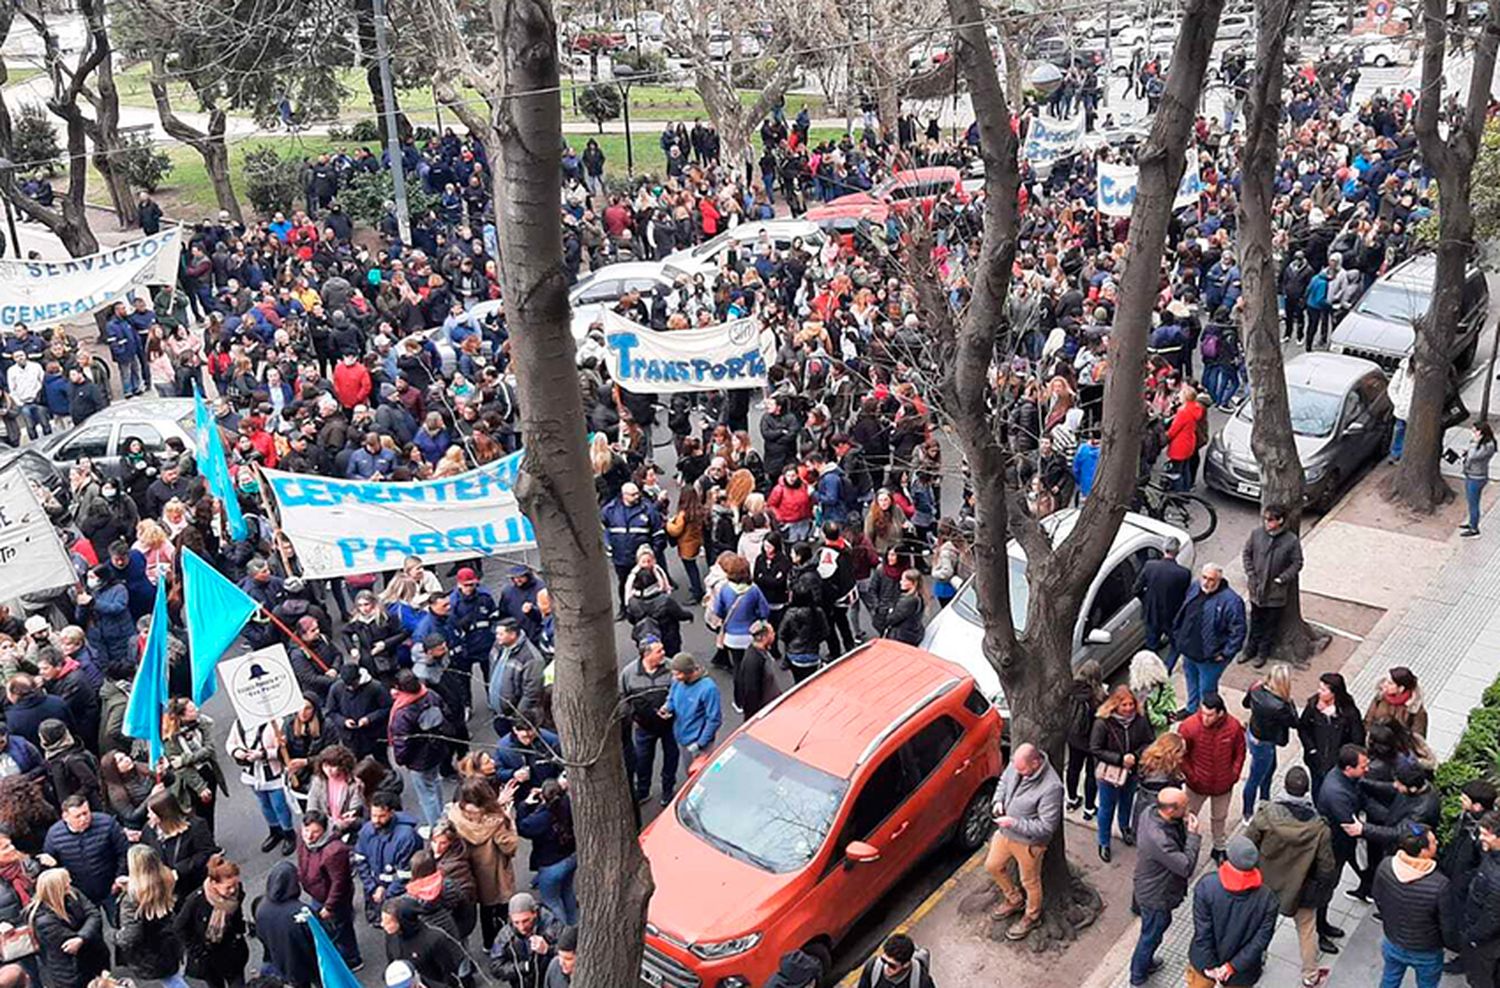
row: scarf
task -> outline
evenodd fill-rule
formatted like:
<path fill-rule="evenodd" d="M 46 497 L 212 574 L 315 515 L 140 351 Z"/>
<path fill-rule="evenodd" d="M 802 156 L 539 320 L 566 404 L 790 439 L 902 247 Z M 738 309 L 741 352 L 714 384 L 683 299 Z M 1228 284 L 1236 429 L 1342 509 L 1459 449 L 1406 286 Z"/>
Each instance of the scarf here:
<path fill-rule="evenodd" d="M 243 894 L 242 890 L 229 897 L 222 897 L 217 894 L 209 883 L 205 883 L 202 887 L 205 898 L 213 908 L 205 932 L 205 939 L 210 943 L 220 943 L 224 936 L 229 920 L 240 907 Z"/>
<path fill-rule="evenodd" d="M 1110 716 L 1114 721 L 1123 727 L 1128 728 L 1133 722 L 1138 714 L 1133 714 L 1128 717 L 1117 712 L 1113 712 Z"/>
<path fill-rule="evenodd" d="M 27 875 L 25 867 L 25 858 L 17 853 L 14 859 L 0 863 L 0 880 L 10 885 L 18 896 L 23 909 L 30 904 L 34 887 L 34 883 L 31 877 Z"/>
<path fill-rule="evenodd" d="M 408 881 L 405 893 L 422 902 L 431 904 L 438 901 L 442 891 L 445 876 L 440 869 L 422 878 L 415 878 Z"/>
<path fill-rule="evenodd" d="M 511 831 L 513 827 L 510 817 L 504 812 L 487 813 L 477 822 L 471 820 L 464 815 L 456 804 L 450 804 L 446 818 L 465 843 L 471 846 L 478 846 L 493 841 L 503 833 Z"/>
<path fill-rule="evenodd" d="M 1226 861 L 1218 867 L 1218 874 L 1224 888 L 1230 892 L 1240 892 L 1252 890 L 1258 888 L 1262 885 L 1262 876 L 1259 868 L 1254 868 L 1243 871 L 1234 867 Z"/>
<path fill-rule="evenodd" d="M 1406 706 L 1414 694 L 1409 690 L 1404 690 L 1393 694 L 1387 693 L 1383 695 L 1385 702 L 1396 707 L 1402 707 Z"/>
<path fill-rule="evenodd" d="M 43 752 L 48 761 L 58 761 L 75 746 L 75 740 L 65 727 L 62 733 L 52 744 L 42 744 Z"/>

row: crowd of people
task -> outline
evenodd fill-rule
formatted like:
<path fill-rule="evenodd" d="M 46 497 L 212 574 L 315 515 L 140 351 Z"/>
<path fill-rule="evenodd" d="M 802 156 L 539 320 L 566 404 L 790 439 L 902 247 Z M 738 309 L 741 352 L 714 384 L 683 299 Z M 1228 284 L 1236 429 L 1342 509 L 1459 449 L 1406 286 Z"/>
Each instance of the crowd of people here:
<path fill-rule="evenodd" d="M 76 462 L 61 493 L 36 487 L 78 565 L 80 586 L 26 619 L 1 610 L 0 922 L 34 930 L 35 949 L 18 962 L 47 988 L 85 988 L 114 961 L 146 981 L 246 984 L 253 926 L 265 977 L 301 988 L 317 978 L 309 911 L 357 971 L 361 922 L 383 930 L 389 983 L 472 988 L 476 977 L 519 988 L 566 985 L 577 947 L 576 846 L 563 752 L 551 711 L 552 608 L 544 575 L 519 565 L 489 586 L 480 560 L 439 575 L 414 556 L 395 572 L 308 581 L 263 501 L 255 467 L 390 483 L 457 475 L 519 448 L 518 414 L 504 313 L 476 319 L 473 306 L 500 296 L 486 148 L 450 131 L 400 156 L 439 201 L 401 245 L 394 217 L 359 232 L 337 199 L 354 173 L 384 166 L 368 151 L 308 161 L 305 208 L 244 227 L 222 215 L 189 231 L 179 281 L 108 314 L 105 361 L 62 331 L 15 330 L 0 350 L 4 421 L 12 444 L 70 425 L 135 394 L 210 395 L 248 532 L 234 538 L 187 448 L 128 442 L 117 463 Z M 959 591 L 972 565 L 969 478 L 940 437 L 939 356 L 900 249 L 915 214 L 935 227 L 934 263 L 955 306 L 966 301 L 983 231 L 984 194 L 948 191 L 923 210 L 780 247 L 769 237 L 727 253 L 718 271 L 611 303 L 617 312 L 662 333 L 750 314 L 777 335 L 769 388 L 656 398 L 613 383 L 600 326 L 579 347 L 579 368 L 603 538 L 635 652 L 621 668 L 621 746 L 638 802 L 670 800 L 691 761 L 713 750 L 729 706 L 748 718 L 776 695 L 871 635 L 919 644 L 928 618 Z M 1218 680 L 1236 657 L 1264 668 L 1302 553 L 1274 508 L 1244 547 L 1249 607 L 1215 564 L 1195 576 L 1166 555 L 1137 584 L 1150 639 L 1125 684 L 1107 692 L 1097 666 L 1078 670 L 1064 786 L 1043 752 L 1019 742 L 995 798 L 998 830 L 987 861 L 1017 939 L 1036 926 L 1042 905 L 1038 862 L 1065 806 L 1097 821 L 1099 856 L 1109 862 L 1114 836 L 1139 848 L 1134 894 L 1143 925 L 1131 981 L 1142 983 L 1200 854 L 1198 811 L 1208 804 L 1214 870 L 1196 884 L 1191 984 L 1252 982 L 1278 913 L 1295 917 L 1304 947 L 1304 985 L 1321 984 L 1318 954 L 1338 949 L 1325 907 L 1341 869 L 1366 848 L 1357 895 L 1381 903 L 1388 964 L 1428 974 L 1457 936 L 1474 985 L 1494 985 L 1500 893 L 1493 789 L 1470 785 L 1458 834 L 1435 865 L 1436 805 L 1420 690 L 1409 670 L 1395 669 L 1364 716 L 1333 673 L 1298 712 L 1287 667 L 1273 664 L 1246 697 L 1246 724 L 1225 706 Z M 1132 143 L 1104 141 L 1023 173 L 1020 247 L 993 391 L 1012 481 L 1040 517 L 1090 495 L 1127 224 L 1092 209 L 1098 163 L 1132 159 Z M 712 127 L 666 127 L 667 175 L 610 193 L 597 143 L 566 154 L 560 216 L 570 279 L 624 258 L 660 258 L 750 220 L 871 186 L 902 167 L 972 158 L 976 129 L 955 143 L 905 117 L 888 143 L 873 125 L 837 141 L 812 141 L 806 114 L 767 118 L 755 164 L 727 165 Z M 1379 95 L 1354 108 L 1347 73 L 1315 62 L 1292 77 L 1273 217 L 1287 335 L 1313 349 L 1380 271 L 1411 250 L 1410 228 L 1431 212 L 1429 188 L 1414 159 L 1410 94 Z M 1207 408 L 1229 405 L 1246 382 L 1239 326 L 1244 307 L 1234 242 L 1239 135 L 1204 117 L 1194 132 L 1204 196 L 1173 217 L 1141 398 L 1150 412 L 1140 472 L 1191 489 L 1207 445 Z M 282 723 L 214 725 L 192 702 L 180 619 L 183 550 L 198 553 L 260 604 L 247 644 L 286 643 L 305 702 Z M 158 593 L 173 616 L 171 702 L 161 718 L 165 757 L 155 765 L 122 725 L 143 636 Z M 220 846 L 215 811 L 235 777 L 253 794 L 268 829 L 260 853 L 285 856 L 252 900 L 238 877 L 250 849 Z M 862 984 L 932 983 L 909 939 L 892 938 Z M 1048 109 L 1092 113 L 1093 75 L 1078 72 Z M 1278 752 L 1296 732 L 1304 759 L 1272 794 Z M 701 619 L 715 634 L 712 655 L 683 649 L 682 625 Z M 1230 837 L 1232 795 L 1248 762 L 1240 803 L 1247 835 Z M 519 887 L 516 858 L 526 852 L 534 890 Z M 1180 704 L 1171 676 L 1180 658 L 1187 692 Z M 1142 64 L 1147 95 L 1163 69 Z M 794 957 L 784 984 L 807 984 Z"/>

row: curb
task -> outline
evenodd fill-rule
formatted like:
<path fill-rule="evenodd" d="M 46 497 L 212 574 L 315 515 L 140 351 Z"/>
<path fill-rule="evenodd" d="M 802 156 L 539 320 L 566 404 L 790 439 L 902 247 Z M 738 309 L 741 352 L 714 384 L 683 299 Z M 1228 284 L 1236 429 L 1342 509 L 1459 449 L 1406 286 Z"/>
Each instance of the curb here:
<path fill-rule="evenodd" d="M 965 878 L 981 866 L 986 855 L 988 842 L 986 847 L 979 849 L 944 882 L 924 899 L 918 906 L 886 934 L 905 933 L 925 918 Z M 869 958 L 863 958 L 854 969 L 838 982 L 838 988 L 855 988 L 865 964 Z"/>

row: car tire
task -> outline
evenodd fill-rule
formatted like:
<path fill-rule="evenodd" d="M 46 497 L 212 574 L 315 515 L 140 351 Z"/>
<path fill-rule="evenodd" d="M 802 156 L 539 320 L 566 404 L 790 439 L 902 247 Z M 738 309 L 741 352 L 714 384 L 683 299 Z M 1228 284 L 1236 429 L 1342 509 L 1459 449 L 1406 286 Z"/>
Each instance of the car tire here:
<path fill-rule="evenodd" d="M 1343 479 L 1341 473 L 1336 467 L 1329 471 L 1326 485 L 1323 493 L 1314 506 L 1314 510 L 1321 514 L 1325 514 L 1332 509 L 1339 499 L 1343 485 Z"/>
<path fill-rule="evenodd" d="M 832 975 L 833 965 L 832 952 L 828 944 L 822 941 L 815 941 L 805 945 L 801 948 L 803 952 L 817 961 L 821 971 L 817 983 L 820 987 L 832 984 Z"/>
<path fill-rule="evenodd" d="M 1373 63 L 1374 67 L 1383 69 L 1390 67 L 1391 63 L 1390 59 L 1384 55 L 1377 55 Z"/>
<path fill-rule="evenodd" d="M 953 840 L 958 847 L 969 853 L 976 852 L 987 843 L 993 830 L 992 802 L 997 782 L 991 780 L 980 786 L 967 804 L 954 832 Z"/>

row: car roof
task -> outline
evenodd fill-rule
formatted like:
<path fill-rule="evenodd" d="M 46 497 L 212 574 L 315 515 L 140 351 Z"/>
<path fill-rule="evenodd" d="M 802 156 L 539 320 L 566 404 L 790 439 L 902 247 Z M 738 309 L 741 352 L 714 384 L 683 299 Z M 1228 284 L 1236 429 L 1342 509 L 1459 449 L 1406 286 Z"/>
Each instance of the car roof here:
<path fill-rule="evenodd" d="M 1167 536 L 1180 538 L 1183 534 L 1181 530 L 1169 524 L 1135 512 L 1127 512 L 1123 517 L 1110 550 L 1111 555 L 1118 546 L 1141 535 Z M 1072 532 L 1081 515 L 1081 508 L 1074 507 L 1060 510 L 1044 518 L 1040 524 L 1047 533 L 1053 545 L 1057 546 Z M 1009 543 L 1009 554 L 1019 559 L 1025 558 L 1019 542 L 1012 538 Z"/>
<path fill-rule="evenodd" d="M 814 223 L 802 219 L 782 218 L 781 219 L 763 220 L 739 224 L 730 231 L 734 238 L 741 241 L 756 240 L 763 230 L 772 236 L 785 236 L 789 238 L 813 236 L 821 234 L 821 229 Z"/>
<path fill-rule="evenodd" d="M 933 692 L 948 683 L 959 685 L 973 678 L 959 666 L 920 649 L 883 638 L 856 649 L 789 691 L 745 726 L 745 734 L 811 766 L 841 778 L 848 778 L 859 765 L 867 747 Z"/>
<path fill-rule="evenodd" d="M 194 401 L 189 398 L 146 398 L 114 403 L 88 417 L 88 423 L 111 421 L 136 421 L 161 419 L 180 420 L 194 411 Z"/>
<path fill-rule="evenodd" d="M 1422 254 L 1411 258 L 1387 272 L 1379 281 L 1383 284 L 1414 289 L 1430 294 L 1434 287 L 1436 275 L 1436 255 Z"/>
<path fill-rule="evenodd" d="M 661 262 L 651 261 L 634 261 L 632 262 L 621 262 L 604 266 L 590 273 L 593 279 L 601 279 L 635 277 L 644 277 L 663 278 Z"/>
<path fill-rule="evenodd" d="M 960 176 L 957 168 L 952 166 L 930 166 L 926 167 L 896 171 L 891 177 L 895 183 L 904 184 L 923 182 L 952 181 L 956 182 Z"/>
<path fill-rule="evenodd" d="M 1381 370 L 1377 364 L 1359 357 L 1322 352 L 1297 354 L 1284 365 L 1288 385 L 1299 385 L 1312 390 L 1330 392 L 1341 392 L 1371 372 Z"/>

